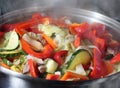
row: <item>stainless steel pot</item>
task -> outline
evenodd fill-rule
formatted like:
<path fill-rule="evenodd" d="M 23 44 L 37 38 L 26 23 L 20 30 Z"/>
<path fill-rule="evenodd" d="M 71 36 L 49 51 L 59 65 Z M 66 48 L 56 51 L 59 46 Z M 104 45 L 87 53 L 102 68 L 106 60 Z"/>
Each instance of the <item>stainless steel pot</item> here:
<path fill-rule="evenodd" d="M 69 17 L 73 22 L 81 22 L 85 21 L 90 22 L 97 22 L 105 24 L 113 35 L 119 42 L 120 40 L 120 23 L 110 18 L 95 12 L 80 9 L 72 8 L 60 8 L 50 7 L 52 8 L 44 7 L 34 7 L 30 8 L 27 8 L 10 12 L 0 17 L 0 23 L 1 25 L 5 23 L 13 23 L 22 21 L 30 18 L 33 13 L 38 12 L 48 15 L 52 17 L 56 18 L 60 17 L 65 16 Z M 114 88 L 120 88 L 119 82 L 120 78 L 120 73 L 117 73 L 107 77 L 93 80 L 85 81 L 77 81 L 71 82 L 65 81 L 67 82 L 57 81 L 51 81 L 45 80 L 38 78 L 32 78 L 28 76 L 23 75 L 19 73 L 14 72 L 5 68 L 0 66 L 0 72 L 1 72 L 8 75 L 11 79 L 17 79 L 16 81 L 17 83 L 17 80 L 24 80 L 32 84 L 30 88 L 64 88 Z M 27 86 L 25 87 L 27 88 Z"/>

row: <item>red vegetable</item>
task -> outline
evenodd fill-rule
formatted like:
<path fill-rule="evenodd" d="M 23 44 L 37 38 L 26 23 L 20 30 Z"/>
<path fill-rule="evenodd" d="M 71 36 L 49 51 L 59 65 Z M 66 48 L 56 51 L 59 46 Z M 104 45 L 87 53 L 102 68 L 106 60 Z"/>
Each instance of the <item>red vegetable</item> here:
<path fill-rule="evenodd" d="M 83 68 L 86 70 L 88 70 L 89 69 L 91 64 L 87 64 L 87 65 L 82 64 Z"/>
<path fill-rule="evenodd" d="M 0 38 L 1 40 L 4 36 L 5 32 L 0 32 Z"/>
<path fill-rule="evenodd" d="M 77 35 L 74 41 L 74 45 L 76 48 L 80 46 L 81 39 L 79 35 Z"/>
<path fill-rule="evenodd" d="M 111 73 L 112 73 L 114 68 L 113 69 L 113 65 L 108 62 L 107 62 L 102 59 L 101 60 L 101 55 L 99 53 L 99 51 L 98 53 L 95 49 L 94 52 L 95 55 L 94 56 L 94 66 L 93 70 L 90 75 L 91 75 L 92 78 L 99 78 L 104 77 Z M 97 53 L 95 53 L 95 52 L 96 52 Z"/>
<path fill-rule="evenodd" d="M 81 35 L 81 34 L 85 33 L 89 26 L 87 22 L 85 22 L 80 24 L 74 23 L 69 26 L 70 33 L 71 32 L 73 34 L 77 34 Z"/>
<path fill-rule="evenodd" d="M 76 79 L 82 80 L 86 80 L 90 79 L 86 76 L 78 74 L 73 72 L 67 71 L 62 77 L 60 80 L 63 81 L 65 81 L 69 79 Z"/>
<path fill-rule="evenodd" d="M 0 30 L 4 32 L 8 32 L 14 29 L 16 25 L 17 24 L 3 24 L 0 28 Z"/>
<path fill-rule="evenodd" d="M 40 14 L 40 13 L 36 13 L 32 15 L 32 19 L 40 19 L 44 17 Z"/>
<path fill-rule="evenodd" d="M 109 65 L 112 65 L 104 62 L 106 61 L 102 61 L 104 60 L 102 59 L 105 53 L 106 44 L 104 40 L 105 39 L 97 38 L 96 39 L 95 45 L 100 49 L 102 53 L 100 53 L 95 47 L 94 51 L 94 55 L 93 64 L 94 64 L 93 71 L 91 73 L 91 77 L 94 78 L 100 78 L 105 76 L 112 72 L 114 70 L 110 70 L 114 68 L 113 67 Z"/>
<path fill-rule="evenodd" d="M 21 23 L 17 25 L 16 25 L 15 29 L 18 34 L 22 36 L 25 32 L 26 33 L 27 30 L 25 29 L 28 29 L 32 26 L 38 24 L 38 22 L 34 20 L 28 20 L 28 21 Z"/>
<path fill-rule="evenodd" d="M 37 52 L 33 50 L 29 44 L 22 39 L 19 41 L 21 41 L 22 47 L 25 52 L 36 57 L 44 59 L 51 57 L 52 57 L 53 53 L 53 48 L 48 44 L 47 43 L 44 47 L 44 50 L 41 52 Z"/>
<path fill-rule="evenodd" d="M 95 46 L 97 46 L 100 50 L 102 54 L 102 55 L 101 59 L 104 55 L 106 50 L 106 43 L 105 39 L 101 38 L 97 38 L 99 37 L 95 38 Z"/>
<path fill-rule="evenodd" d="M 94 30 L 96 30 L 96 33 L 98 37 L 103 37 L 106 32 L 107 32 L 106 29 L 105 25 L 100 23 L 92 23 L 91 25 L 91 29 Z"/>
<path fill-rule="evenodd" d="M 68 51 L 66 50 L 62 50 L 55 53 L 57 54 L 54 55 L 54 59 L 59 65 L 60 66 L 63 64 L 66 57 L 68 53 Z"/>
<path fill-rule="evenodd" d="M 38 21 L 39 23 L 48 24 L 52 23 L 52 19 L 51 18 L 47 16 L 43 16 L 39 13 L 36 13 L 32 15 L 32 19 Z"/>
<path fill-rule="evenodd" d="M 107 69 L 109 68 L 105 68 L 104 63 L 101 56 L 102 56 L 100 52 L 96 49 L 94 49 L 94 57 L 93 62 L 94 66 L 93 67 L 93 71 L 91 73 L 91 77 L 94 78 L 99 78 L 103 77 L 107 75 Z"/>
<path fill-rule="evenodd" d="M 46 79 L 49 80 L 59 80 L 60 76 L 61 75 L 53 74 L 47 74 Z"/>
<path fill-rule="evenodd" d="M 120 53 L 119 53 L 113 57 L 110 61 L 113 65 L 114 64 L 120 62 Z"/>
<path fill-rule="evenodd" d="M 56 20 L 52 20 L 52 23 L 56 25 L 61 28 L 68 28 L 69 24 L 68 25 L 65 21 L 66 17 L 62 17 Z"/>
<path fill-rule="evenodd" d="M 114 67 L 113 64 L 112 64 L 108 61 L 104 61 L 105 66 L 107 69 L 107 73 L 109 74 L 113 72 L 114 71 Z"/>
<path fill-rule="evenodd" d="M 39 76 L 38 74 L 37 63 L 32 60 L 33 59 L 28 59 L 28 63 L 30 70 L 30 72 L 31 76 L 35 78 Z"/>

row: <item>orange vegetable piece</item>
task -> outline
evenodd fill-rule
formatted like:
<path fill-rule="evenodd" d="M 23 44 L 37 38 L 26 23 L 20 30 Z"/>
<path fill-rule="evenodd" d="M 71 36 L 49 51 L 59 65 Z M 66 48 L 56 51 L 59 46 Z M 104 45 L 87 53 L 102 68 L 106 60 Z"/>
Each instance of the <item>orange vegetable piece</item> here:
<path fill-rule="evenodd" d="M 65 80 L 70 79 L 79 78 L 81 80 L 88 80 L 90 79 L 86 76 L 78 74 L 73 72 L 67 71 L 60 80 L 63 81 L 67 81 Z"/>

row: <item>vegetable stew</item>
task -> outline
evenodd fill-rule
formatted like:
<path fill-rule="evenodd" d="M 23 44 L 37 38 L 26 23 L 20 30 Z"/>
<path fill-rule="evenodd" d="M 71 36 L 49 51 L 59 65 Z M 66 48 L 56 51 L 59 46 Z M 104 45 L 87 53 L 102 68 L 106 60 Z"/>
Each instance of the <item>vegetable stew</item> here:
<path fill-rule="evenodd" d="M 48 80 L 70 81 L 86 80 L 100 78 L 108 76 L 117 72 L 120 71 L 119 67 L 120 65 L 120 45 L 119 41 L 116 40 L 109 31 L 104 24 L 98 23 L 93 23 L 83 22 L 79 23 L 77 22 L 73 22 L 66 17 L 55 19 L 48 16 L 44 16 L 39 13 L 34 13 L 30 19 L 25 21 L 12 24 L 3 24 L 0 29 L 0 65 L 6 68 L 16 72 L 36 78 L 42 78 Z"/>

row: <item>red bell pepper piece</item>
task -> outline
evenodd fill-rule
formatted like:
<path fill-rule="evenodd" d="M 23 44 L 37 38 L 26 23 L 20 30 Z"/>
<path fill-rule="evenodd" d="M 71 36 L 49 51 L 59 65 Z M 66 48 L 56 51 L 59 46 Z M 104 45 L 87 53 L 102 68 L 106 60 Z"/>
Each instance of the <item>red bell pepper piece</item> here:
<path fill-rule="evenodd" d="M 110 61 L 110 63 L 114 64 L 120 62 L 120 53 L 119 53 L 113 57 Z"/>
<path fill-rule="evenodd" d="M 32 15 L 32 19 L 44 24 L 48 24 L 52 23 L 52 19 L 51 18 L 47 16 L 43 16 L 39 13 L 36 13 Z"/>
<path fill-rule="evenodd" d="M 68 25 L 65 21 L 66 17 L 62 17 L 56 20 L 52 20 L 52 23 L 58 26 L 59 27 L 64 28 L 68 28 L 69 24 Z"/>
<path fill-rule="evenodd" d="M 95 44 L 100 50 L 102 54 L 102 56 L 104 56 L 106 49 L 106 43 L 105 39 L 101 38 L 97 38 L 99 37 L 95 38 Z"/>
<path fill-rule="evenodd" d="M 4 32 L 0 32 L 0 38 L 3 37 L 5 33 Z"/>
<path fill-rule="evenodd" d="M 30 72 L 31 76 L 35 78 L 39 76 L 38 74 L 37 63 L 32 60 L 33 59 L 28 59 L 28 63 L 30 70 Z"/>
<path fill-rule="evenodd" d="M 93 70 L 90 75 L 91 75 L 92 78 L 99 78 L 104 77 L 113 72 L 114 71 L 114 67 L 113 66 L 110 62 L 105 61 L 99 57 L 101 57 L 101 55 L 97 53 L 100 53 L 98 52 L 97 51 L 98 50 L 94 50 L 94 54 L 95 54 L 95 51 L 96 53 L 96 55 L 94 55 L 94 62 L 94 66 Z"/>
<path fill-rule="evenodd" d="M 4 40 L 3 39 L 5 32 L 0 32 L 0 42 Z"/>
<path fill-rule="evenodd" d="M 67 50 L 64 50 L 56 52 L 55 56 L 54 54 L 54 59 L 59 65 L 60 66 L 63 64 L 66 57 L 68 53 L 68 51 Z"/>
<path fill-rule="evenodd" d="M 83 35 L 82 37 L 85 39 L 89 39 L 89 42 L 90 40 L 93 44 L 95 41 L 96 36 L 97 38 L 96 32 L 98 31 L 94 30 L 87 30 Z"/>
<path fill-rule="evenodd" d="M 60 76 L 61 75 L 53 74 L 47 74 L 46 79 L 49 80 L 59 80 Z"/>
<path fill-rule="evenodd" d="M 51 57 L 52 57 L 53 53 L 53 48 L 48 44 L 47 43 L 44 47 L 44 50 L 41 52 L 35 52 L 27 42 L 22 39 L 19 41 L 21 41 L 22 47 L 25 52 L 39 58 L 45 59 Z"/>
<path fill-rule="evenodd" d="M 32 15 L 32 19 L 40 19 L 44 17 L 40 14 L 40 13 L 36 13 Z"/>
<path fill-rule="evenodd" d="M 96 32 L 98 37 L 103 37 L 103 35 L 108 31 L 104 30 L 106 29 L 105 25 L 100 23 L 95 23 L 95 22 L 91 24 L 91 28 L 92 30 L 96 30 L 98 32 Z"/>
<path fill-rule="evenodd" d="M 74 44 L 75 48 L 79 47 L 81 42 L 81 39 L 79 35 L 77 35 L 74 41 Z"/>
<path fill-rule="evenodd" d="M 90 79 L 86 76 L 75 73 L 70 71 L 66 71 L 65 73 L 60 80 L 62 81 L 66 81 L 70 79 L 75 79 L 84 80 L 88 80 Z"/>
<path fill-rule="evenodd" d="M 113 63 L 112 65 L 109 61 L 104 61 L 105 66 L 107 70 L 107 72 L 108 74 L 113 73 L 114 69 Z"/>
<path fill-rule="evenodd" d="M 88 70 L 89 69 L 91 64 L 87 64 L 87 65 L 82 64 L 83 68 L 86 70 Z"/>
<path fill-rule="evenodd" d="M 106 66 L 106 64 L 103 60 L 102 58 L 103 58 L 105 52 L 106 44 L 105 40 L 101 38 L 99 38 L 97 37 L 95 41 L 95 46 L 99 47 L 97 48 L 101 50 L 100 51 L 95 48 L 94 50 L 94 54 L 93 65 L 94 63 L 93 71 L 91 73 L 91 77 L 94 78 L 98 78 L 103 77 L 109 74 L 111 71 L 107 69 L 109 68 L 106 67 L 111 67 L 107 64 Z"/>
<path fill-rule="evenodd" d="M 34 32 L 34 31 L 33 29 L 32 31 L 30 27 L 34 26 L 40 23 L 49 24 L 51 21 L 52 20 L 48 17 L 44 17 L 40 15 L 42 14 L 37 13 L 33 15 L 32 18 L 32 19 L 26 21 L 18 24 L 17 26 L 16 24 L 16 30 L 19 35 L 23 35 L 23 34 L 27 32 L 25 31 L 29 31 L 29 30 Z M 37 30 L 37 32 L 38 32 L 38 31 Z"/>
<path fill-rule="evenodd" d="M 1 31 L 6 32 L 7 32 L 11 31 L 15 28 L 16 24 L 4 24 L 0 27 Z"/>
<path fill-rule="evenodd" d="M 94 57 L 93 62 L 94 66 L 93 67 L 93 71 L 91 73 L 91 77 L 94 78 L 99 78 L 103 77 L 107 75 L 107 68 L 105 68 L 103 61 L 101 58 L 102 58 L 102 54 L 96 49 L 94 49 Z"/>
<path fill-rule="evenodd" d="M 89 27 L 89 24 L 86 22 L 80 24 L 74 23 L 69 26 L 70 33 L 71 32 L 73 34 L 79 34 L 80 35 L 86 32 L 86 31 Z"/>
<path fill-rule="evenodd" d="M 38 22 L 34 20 L 28 20 L 28 21 L 21 23 L 17 25 L 16 25 L 15 29 L 18 34 L 22 36 L 25 32 L 26 33 L 27 30 L 25 29 L 28 29 L 32 26 L 37 24 Z"/>

